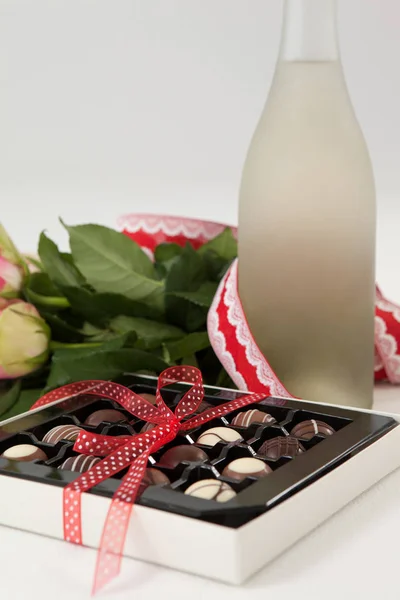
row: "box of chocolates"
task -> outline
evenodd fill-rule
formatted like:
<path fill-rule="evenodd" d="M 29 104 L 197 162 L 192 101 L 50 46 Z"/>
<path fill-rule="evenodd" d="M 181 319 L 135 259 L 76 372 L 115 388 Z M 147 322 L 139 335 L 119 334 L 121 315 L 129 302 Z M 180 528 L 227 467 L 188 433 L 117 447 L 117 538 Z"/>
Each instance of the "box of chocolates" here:
<path fill-rule="evenodd" d="M 265 398 L 178 434 L 150 455 L 130 519 L 124 551 L 125 556 L 236 584 L 241 583 L 353 499 L 399 466 L 400 427 L 394 416 L 279 398 Z M 140 433 L 150 434 L 155 424 L 135 417 L 113 400 L 85 393 L 30 412 L 0 424 L 0 520 L 2 524 L 57 538 L 64 539 L 63 489 L 82 474 L 94 469 L 102 459 L 73 449 L 81 431 L 97 435 L 128 438 Z M 98 548 L 112 497 L 121 484 L 127 469 L 111 475 L 82 496 L 82 540 L 84 545 Z M 197 410 L 198 414 L 241 397 L 243 392 L 205 387 L 205 396 Z M 154 405 L 157 382 L 153 377 L 125 376 L 122 384 Z M 174 383 L 161 390 L 164 402 L 173 411 L 189 388 L 185 383 Z"/>

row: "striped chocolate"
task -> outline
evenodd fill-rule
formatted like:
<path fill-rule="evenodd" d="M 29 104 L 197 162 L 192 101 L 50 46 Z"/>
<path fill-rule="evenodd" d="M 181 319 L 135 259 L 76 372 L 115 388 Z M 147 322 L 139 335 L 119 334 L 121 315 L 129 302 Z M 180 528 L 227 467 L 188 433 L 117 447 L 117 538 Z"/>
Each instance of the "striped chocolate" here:
<path fill-rule="evenodd" d="M 254 409 L 241 412 L 235 416 L 231 424 L 238 427 L 242 427 L 246 428 L 254 423 L 267 424 L 273 424 L 277 420 L 269 414 L 264 412 L 257 409 Z"/>
<path fill-rule="evenodd" d="M 62 465 L 58 467 L 59 469 L 82 473 L 86 472 L 90 469 L 102 459 L 95 457 L 91 456 L 79 455 L 73 457 L 67 458 Z"/>
<path fill-rule="evenodd" d="M 194 483 L 185 491 L 185 494 L 191 496 L 204 499 L 217 501 L 222 503 L 231 500 L 237 493 L 225 482 L 214 479 L 204 479 L 206 480 L 201 480 Z"/>
<path fill-rule="evenodd" d="M 281 436 L 265 441 L 257 453 L 271 459 L 278 459 L 282 457 L 290 457 L 294 458 L 303 452 L 303 449 L 298 439 L 290 436 Z"/>
<path fill-rule="evenodd" d="M 199 436 L 196 443 L 206 446 L 212 447 L 219 443 L 219 442 L 228 443 L 238 442 L 243 440 L 242 436 L 238 432 L 233 429 L 226 427 L 216 427 L 207 430 Z"/>
<path fill-rule="evenodd" d="M 326 423 L 322 421 L 316 420 L 308 420 L 297 424 L 290 433 L 297 438 L 302 438 L 306 440 L 310 440 L 317 435 L 325 436 L 329 436 L 335 433 L 335 430 L 331 426 Z"/>
<path fill-rule="evenodd" d="M 48 432 L 46 434 L 43 439 L 43 442 L 46 443 L 55 445 L 62 440 L 75 441 L 79 434 L 83 430 L 75 425 L 61 425 L 53 428 Z"/>

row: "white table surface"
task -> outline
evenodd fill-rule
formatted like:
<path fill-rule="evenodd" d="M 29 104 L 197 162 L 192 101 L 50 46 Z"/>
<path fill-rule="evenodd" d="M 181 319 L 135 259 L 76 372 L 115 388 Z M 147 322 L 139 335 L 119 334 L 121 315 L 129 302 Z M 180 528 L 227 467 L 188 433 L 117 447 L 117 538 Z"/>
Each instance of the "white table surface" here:
<path fill-rule="evenodd" d="M 236 588 L 147 564 L 124 559 L 120 578 L 98 596 L 110 600 L 134 598 L 138 600 L 149 600 L 157 597 L 178 600 L 264 600 L 268 598 L 290 599 L 347 600 L 356 596 L 360 598 L 378 597 L 382 600 L 398 600 L 400 596 L 400 555 L 397 543 L 400 537 L 400 469 L 349 505 L 250 580 L 245 586 Z M 0 527 L 0 596 L 2 600 L 44 599 L 81 600 L 89 597 L 96 555 L 94 551 L 20 531 Z M 400 209 L 397 205 L 396 214 L 381 213 L 379 223 L 378 268 L 377 280 L 392 300 L 400 302 L 400 277 L 395 278 L 400 254 L 400 241 L 397 224 L 400 218 Z M 374 409 L 386 412 L 400 412 L 400 387 L 383 385 L 376 388 Z M 266 539 L 265 545 L 275 541 Z"/>

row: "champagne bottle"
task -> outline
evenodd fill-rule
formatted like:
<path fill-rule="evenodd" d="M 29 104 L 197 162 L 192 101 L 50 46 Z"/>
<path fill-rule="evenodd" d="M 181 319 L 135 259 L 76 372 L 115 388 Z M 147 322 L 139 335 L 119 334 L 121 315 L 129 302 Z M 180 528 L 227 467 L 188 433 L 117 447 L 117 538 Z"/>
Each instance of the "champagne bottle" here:
<path fill-rule="evenodd" d="M 374 176 L 366 144 L 354 112 L 347 88 L 339 52 L 335 0 L 286 0 L 281 48 L 274 78 L 268 99 L 249 150 L 242 178 L 239 215 L 239 290 L 245 313 L 256 342 L 285 386 L 293 395 L 313 401 L 370 408 L 373 396 L 376 212 Z"/>

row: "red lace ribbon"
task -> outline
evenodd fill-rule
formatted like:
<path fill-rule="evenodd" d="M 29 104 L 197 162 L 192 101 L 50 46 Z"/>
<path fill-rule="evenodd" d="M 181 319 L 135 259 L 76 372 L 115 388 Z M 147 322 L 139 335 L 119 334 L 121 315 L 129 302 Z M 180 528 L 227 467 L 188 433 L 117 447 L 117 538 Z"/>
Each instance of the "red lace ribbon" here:
<path fill-rule="evenodd" d="M 33 405 L 32 410 L 60 400 L 67 400 L 82 393 L 94 395 L 113 400 L 133 415 L 143 420 L 156 424 L 152 430 L 132 436 L 123 436 L 113 437 L 82 431 L 74 444 L 74 450 L 82 454 L 106 458 L 65 487 L 63 497 L 64 539 L 69 542 L 82 545 L 81 502 L 81 495 L 108 478 L 129 467 L 112 499 L 104 526 L 98 554 L 93 593 L 102 588 L 119 573 L 125 540 L 133 505 L 137 497 L 150 455 L 175 438 L 178 434 L 195 428 L 211 420 L 225 415 L 237 409 L 265 399 L 265 393 L 247 395 L 216 407 L 211 408 L 188 420 L 184 420 L 198 409 L 204 396 L 204 391 L 201 373 L 196 367 L 170 367 L 159 376 L 155 406 L 131 390 L 121 385 L 103 381 L 85 381 L 65 386 L 45 395 Z M 178 383 L 189 383 L 190 387 L 178 403 L 173 413 L 162 400 L 161 390 L 166 386 Z"/>

